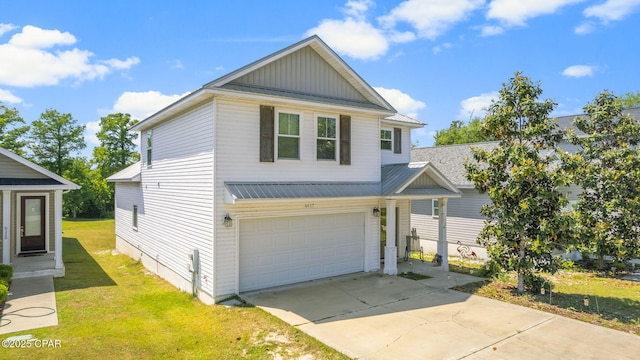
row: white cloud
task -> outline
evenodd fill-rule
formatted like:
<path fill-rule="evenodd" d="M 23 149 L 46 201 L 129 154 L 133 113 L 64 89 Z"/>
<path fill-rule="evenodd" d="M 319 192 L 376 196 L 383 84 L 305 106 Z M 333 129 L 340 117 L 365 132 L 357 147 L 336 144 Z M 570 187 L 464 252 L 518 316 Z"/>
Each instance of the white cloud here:
<path fill-rule="evenodd" d="M 90 146 L 93 145 L 97 146 L 101 144 L 96 134 L 100 129 L 100 125 L 99 121 L 95 121 L 97 122 L 87 122 L 85 125 L 85 132 L 84 136 L 85 140 Z"/>
<path fill-rule="evenodd" d="M 610 21 L 615 21 L 620 20 L 640 7 L 640 0 L 607 0 L 606 2 L 588 7 L 583 11 L 584 17 L 595 17 L 606 23 Z"/>
<path fill-rule="evenodd" d="M 561 8 L 568 5 L 581 2 L 585 0 L 499 0 L 492 0 L 489 6 L 489 10 L 486 16 L 489 19 L 496 19 L 509 26 L 524 26 L 527 20 L 538 16 L 552 14 Z"/>
<path fill-rule="evenodd" d="M 371 0 L 350 0 L 345 4 L 344 13 L 348 16 L 360 20 L 364 20 L 365 14 L 370 7 L 375 6 L 375 3 Z"/>
<path fill-rule="evenodd" d="M 434 0 L 430 1 L 414 0 L 408 0 L 403 2 L 395 8 L 387 15 L 377 18 L 385 29 L 389 29 L 395 27 L 398 22 L 404 22 L 408 23 L 416 29 L 419 36 L 430 39 L 434 39 L 446 31 L 454 24 L 467 18 L 470 13 L 484 5 L 484 0 Z"/>
<path fill-rule="evenodd" d="M 434 54 L 437 54 L 443 51 L 444 50 L 452 48 L 454 46 L 450 43 L 447 42 L 440 45 L 438 45 L 433 47 L 432 50 Z"/>
<path fill-rule="evenodd" d="M 491 25 L 487 25 L 482 27 L 481 35 L 482 37 L 493 36 L 498 35 L 504 33 L 505 29 L 504 28 L 500 26 Z"/>
<path fill-rule="evenodd" d="M 381 87 L 374 87 L 374 89 L 394 107 L 398 112 L 402 114 L 410 117 L 417 118 L 417 112 L 422 109 L 426 108 L 426 104 L 424 102 L 414 99 L 410 96 L 397 89 L 389 89 Z"/>
<path fill-rule="evenodd" d="M 13 30 L 18 27 L 11 24 L 8 24 L 0 23 L 0 36 L 4 35 L 3 34 Z"/>
<path fill-rule="evenodd" d="M 488 93 L 484 93 L 478 96 L 471 97 L 463 100 L 460 103 L 461 107 L 460 111 L 457 118 L 463 121 L 467 121 L 477 117 L 484 117 L 488 108 L 495 99 L 496 101 L 499 97 L 499 93 L 496 91 Z"/>
<path fill-rule="evenodd" d="M 140 63 L 140 59 L 137 57 L 130 57 L 125 60 L 113 59 L 111 59 L 103 61 L 103 63 L 109 66 L 114 69 L 121 70 L 123 70 L 130 69 L 132 66 Z"/>
<path fill-rule="evenodd" d="M 586 21 L 579 25 L 574 29 L 574 33 L 578 35 L 584 35 L 592 32 L 595 28 L 594 24 L 591 22 Z"/>
<path fill-rule="evenodd" d="M 123 92 L 116 101 L 112 109 L 107 112 L 112 113 L 126 113 L 130 114 L 132 119 L 142 120 L 185 96 L 189 94 L 188 92 L 183 94 L 166 95 L 156 91 L 149 91 L 145 92 Z"/>
<path fill-rule="evenodd" d="M 20 98 L 16 96 L 8 90 L 0 89 L 0 103 L 22 103 L 23 99 Z"/>
<path fill-rule="evenodd" d="M 589 76 L 589 77 L 593 76 L 594 67 L 593 66 L 583 65 L 572 65 L 563 70 L 562 75 L 569 77 L 579 78 L 587 76 Z"/>
<path fill-rule="evenodd" d="M 315 34 L 319 36 L 331 47 L 337 52 L 356 59 L 376 59 L 388 52 L 389 42 L 382 32 L 374 27 L 368 22 L 351 18 L 347 18 L 344 20 L 333 20 L 327 19 L 322 21 L 318 26 L 307 31 L 307 36 Z"/>
<path fill-rule="evenodd" d="M 180 69 L 184 68 L 183 64 L 180 59 L 175 59 L 167 62 L 172 69 Z"/>
<path fill-rule="evenodd" d="M 67 50 L 62 50 L 58 47 L 76 44 L 76 39 L 72 34 L 55 30 L 47 30 L 28 25 L 22 28 L 21 32 L 14 34 L 8 42 L 0 45 L 0 85 L 27 87 L 54 85 L 65 79 L 80 81 L 102 78 L 107 74 L 113 71 L 128 68 L 138 63 L 140 59 L 133 57 L 123 60 L 113 59 L 92 63 L 90 59 L 94 55 L 91 51 L 74 48 Z"/>

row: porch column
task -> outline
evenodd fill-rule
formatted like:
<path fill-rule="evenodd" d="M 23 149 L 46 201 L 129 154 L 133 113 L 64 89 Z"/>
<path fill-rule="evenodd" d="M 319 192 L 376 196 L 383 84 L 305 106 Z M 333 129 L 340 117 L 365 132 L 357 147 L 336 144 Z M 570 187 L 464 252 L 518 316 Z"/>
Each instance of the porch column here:
<path fill-rule="evenodd" d="M 11 240 L 10 242 L 11 226 L 11 206 L 10 208 L 11 200 L 11 190 L 3 190 L 2 193 L 2 234 L 1 234 L 3 243 L 2 260 L 2 264 L 10 264 Z"/>
<path fill-rule="evenodd" d="M 54 228 L 55 234 L 55 269 L 63 269 L 62 254 L 62 190 L 55 190 L 55 194 L 54 198 L 55 206 Z"/>
<path fill-rule="evenodd" d="M 437 253 L 442 256 L 442 264 L 441 266 L 442 270 L 447 271 L 449 270 L 448 261 L 448 246 L 446 232 L 447 202 L 448 198 L 442 198 L 438 199 L 439 205 L 438 228 L 438 236 Z"/>
<path fill-rule="evenodd" d="M 396 236 L 396 200 L 386 199 L 386 241 L 384 261 L 384 274 L 393 275 L 397 275 L 397 257 Z"/>

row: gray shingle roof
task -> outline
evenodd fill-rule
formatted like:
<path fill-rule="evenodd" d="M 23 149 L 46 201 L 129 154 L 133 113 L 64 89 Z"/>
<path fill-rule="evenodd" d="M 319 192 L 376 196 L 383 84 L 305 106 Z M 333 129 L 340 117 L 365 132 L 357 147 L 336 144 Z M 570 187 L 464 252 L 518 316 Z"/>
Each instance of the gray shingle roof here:
<path fill-rule="evenodd" d="M 573 129 L 577 135 L 581 136 L 582 135 L 586 135 L 582 131 L 578 130 L 573 124 L 574 119 L 577 117 L 585 117 L 588 115 L 582 114 L 577 115 L 573 115 L 557 117 L 556 120 L 556 124 L 558 125 L 558 129 L 562 130 L 566 130 Z M 622 111 L 623 114 L 632 116 L 640 122 L 640 108 L 629 108 L 631 109 L 626 109 Z"/>
<path fill-rule="evenodd" d="M 466 159 L 472 159 L 471 146 L 487 150 L 491 150 L 498 146 L 498 142 L 484 142 L 480 143 L 453 145 L 413 149 L 411 155 L 411 162 L 420 162 L 429 161 L 446 177 L 457 186 L 462 187 L 473 187 L 473 183 L 466 179 L 466 171 L 464 167 L 464 163 Z"/>

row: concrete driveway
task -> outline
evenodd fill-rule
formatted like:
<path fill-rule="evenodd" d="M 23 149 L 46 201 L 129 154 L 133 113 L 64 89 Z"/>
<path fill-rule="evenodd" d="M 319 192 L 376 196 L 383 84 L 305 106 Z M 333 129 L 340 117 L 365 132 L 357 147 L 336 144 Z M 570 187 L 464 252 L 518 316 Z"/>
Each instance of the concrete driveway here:
<path fill-rule="evenodd" d="M 360 273 L 261 291 L 242 294 L 244 300 L 267 311 L 330 346 L 353 358 L 368 359 L 564 359 L 570 358 L 591 359 L 637 359 L 640 353 L 640 337 L 547 313 L 447 289 L 455 285 L 476 280 L 474 277 L 434 270 L 431 265 L 419 263 L 412 271 L 426 273 L 434 278 L 419 281 L 373 273 Z"/>

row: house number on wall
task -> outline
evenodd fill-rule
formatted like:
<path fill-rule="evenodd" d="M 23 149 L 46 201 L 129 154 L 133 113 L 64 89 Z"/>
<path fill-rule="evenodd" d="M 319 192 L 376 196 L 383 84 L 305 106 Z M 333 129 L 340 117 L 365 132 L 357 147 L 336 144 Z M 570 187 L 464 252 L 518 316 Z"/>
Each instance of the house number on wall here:
<path fill-rule="evenodd" d="M 309 209 L 314 208 L 315 204 L 313 203 L 307 203 L 306 205 L 305 203 L 305 208 Z"/>

